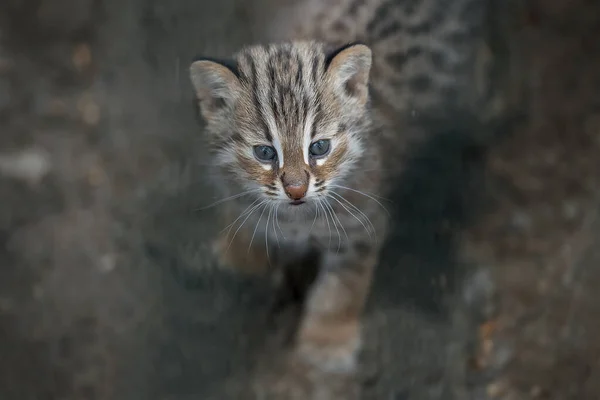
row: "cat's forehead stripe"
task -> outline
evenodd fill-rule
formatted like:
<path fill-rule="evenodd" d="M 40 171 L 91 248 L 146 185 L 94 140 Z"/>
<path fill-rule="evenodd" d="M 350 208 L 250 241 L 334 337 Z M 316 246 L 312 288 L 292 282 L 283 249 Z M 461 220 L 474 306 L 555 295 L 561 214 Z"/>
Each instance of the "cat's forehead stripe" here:
<path fill-rule="evenodd" d="M 248 78 L 251 84 L 252 99 L 254 106 L 257 111 L 259 121 L 264 134 L 269 142 L 273 141 L 272 135 L 269 130 L 269 128 L 265 120 L 260 102 L 259 95 L 259 86 L 258 71 L 254 60 L 249 53 L 245 58 L 248 65 L 250 69 L 250 75 Z"/>
<path fill-rule="evenodd" d="M 284 165 L 284 154 L 282 146 L 279 132 L 276 121 L 272 113 L 270 113 L 267 119 L 267 123 L 272 133 L 271 138 L 271 142 L 277 153 L 279 166 L 282 169 Z"/>
<path fill-rule="evenodd" d="M 321 47 L 308 45 L 304 46 L 295 46 L 289 45 L 262 47 L 258 46 L 247 49 L 240 58 L 242 74 L 251 82 L 252 100 L 257 110 L 262 110 L 264 115 L 258 115 L 261 119 L 265 117 L 264 113 L 266 109 L 270 110 L 285 133 L 290 129 L 302 128 L 309 112 L 318 102 L 318 83 L 322 74 L 322 61 L 324 56 Z M 272 131 L 264 135 L 273 136 Z"/>
<path fill-rule="evenodd" d="M 304 162 L 307 166 L 309 163 L 309 148 L 312 136 L 313 126 L 314 128 L 314 119 L 311 113 L 306 120 L 304 128 L 303 137 L 303 154 Z"/>
<path fill-rule="evenodd" d="M 241 79 L 251 93 L 249 98 L 256 120 L 255 140 L 273 146 L 277 153 L 280 170 L 286 165 L 309 165 L 309 149 L 311 142 L 318 134 L 326 113 L 323 102 L 321 89 L 325 71 L 325 56 L 324 49 L 321 45 L 313 43 L 256 46 L 244 49 L 238 58 Z"/>

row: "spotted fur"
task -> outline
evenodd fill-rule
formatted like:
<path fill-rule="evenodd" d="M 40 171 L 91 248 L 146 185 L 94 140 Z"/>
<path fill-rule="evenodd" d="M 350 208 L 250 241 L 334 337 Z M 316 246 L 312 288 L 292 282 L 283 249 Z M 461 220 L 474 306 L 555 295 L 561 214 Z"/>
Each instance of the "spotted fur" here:
<path fill-rule="evenodd" d="M 489 68 L 481 59 L 486 50 L 483 33 L 489 0 L 305 0 L 293 2 L 292 8 L 283 9 L 269 28 L 269 38 L 276 41 L 310 39 L 340 45 L 354 40 L 368 44 L 374 52 L 371 86 L 371 95 L 378 104 L 379 112 L 384 112 L 386 120 L 394 120 L 401 116 L 441 109 L 460 103 L 467 105 L 478 104 L 481 94 L 487 89 L 485 81 L 477 87 L 473 85 L 474 77 Z"/>
<path fill-rule="evenodd" d="M 350 369 L 354 368 L 354 355 L 359 343 L 357 319 L 366 296 L 378 246 L 376 235 L 384 235 L 385 226 L 380 203 L 371 193 L 379 192 L 379 147 L 371 144 L 376 133 L 371 129 L 368 84 L 372 55 L 367 45 L 355 44 L 334 48 L 315 42 L 291 42 L 275 45 L 250 47 L 242 50 L 231 64 L 202 59 L 191 65 L 191 76 L 207 126 L 219 181 L 225 193 L 234 195 L 248 191 L 245 195 L 228 203 L 230 215 L 241 218 L 223 241 L 233 242 L 242 225 L 253 231 L 248 246 L 264 248 L 269 261 L 285 267 L 294 253 L 299 256 L 315 247 L 322 253 L 322 272 L 307 305 L 306 325 L 299 334 L 299 350 L 323 368 Z M 304 204 L 296 205 L 285 194 L 286 181 L 307 186 Z M 329 151 L 323 158 L 309 155 L 310 145 L 320 140 L 330 140 Z M 278 156 L 266 163 L 253 153 L 255 146 L 270 146 Z M 350 332 L 346 339 L 323 340 L 347 323 L 351 324 L 343 332 Z M 355 287 L 344 296 L 340 296 L 340 289 L 352 282 Z M 244 249 L 229 249 L 236 254 Z"/>
<path fill-rule="evenodd" d="M 209 110 L 214 99 L 205 99 L 201 106 L 207 119 L 211 145 L 216 156 L 215 160 L 227 177 L 246 189 L 262 189 L 264 195 L 273 200 L 284 200 L 288 197 L 283 194 L 281 177 L 295 181 L 308 181 L 311 186 L 307 197 L 318 196 L 317 188 L 324 192 L 326 182 L 341 180 L 352 171 L 354 164 L 364 153 L 363 147 L 364 135 L 368 130 L 369 120 L 366 104 L 366 86 L 363 94 L 350 94 L 338 90 L 331 68 L 335 60 L 323 45 L 315 42 L 298 42 L 263 47 L 258 46 L 245 49 L 237 55 L 235 67 L 215 65 L 213 61 L 203 60 L 196 64 L 201 66 L 195 76 L 201 91 L 209 78 L 220 79 L 207 75 L 223 73 L 225 80 L 229 79 L 230 93 L 219 99 L 230 96 L 216 111 Z M 331 139 L 331 151 L 326 160 L 311 159 L 308 154 L 309 145 L 320 139 Z M 253 153 L 253 147 L 259 145 L 273 146 L 277 153 L 277 163 L 259 163 Z M 366 63 L 362 68 L 368 73 L 370 62 L 370 51 L 364 46 L 356 46 L 369 54 L 357 58 L 356 63 Z"/>

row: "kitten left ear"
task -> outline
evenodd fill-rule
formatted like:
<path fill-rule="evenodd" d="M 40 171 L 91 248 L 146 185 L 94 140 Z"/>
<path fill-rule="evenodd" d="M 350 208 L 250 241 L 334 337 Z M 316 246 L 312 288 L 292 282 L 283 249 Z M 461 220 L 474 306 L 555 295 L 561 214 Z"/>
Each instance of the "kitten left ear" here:
<path fill-rule="evenodd" d="M 327 66 L 327 73 L 333 81 L 334 86 L 344 94 L 357 101 L 362 105 L 366 103 L 368 96 L 368 87 L 370 70 L 372 62 L 372 53 L 369 47 L 363 44 L 351 44 L 335 50 L 326 60 Z"/>
<path fill-rule="evenodd" d="M 214 114 L 228 106 L 232 105 L 236 99 L 240 90 L 240 83 L 237 74 L 237 68 L 234 64 L 226 62 L 206 59 L 202 59 L 192 63 L 190 67 L 190 77 L 198 99 L 200 103 L 200 108 L 203 116 L 207 119 L 211 119 Z"/>

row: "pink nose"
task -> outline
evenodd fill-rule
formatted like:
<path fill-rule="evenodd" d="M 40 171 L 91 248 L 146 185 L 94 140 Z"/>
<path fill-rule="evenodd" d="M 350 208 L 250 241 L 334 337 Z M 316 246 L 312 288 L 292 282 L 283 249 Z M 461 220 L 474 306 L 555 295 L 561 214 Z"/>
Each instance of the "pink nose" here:
<path fill-rule="evenodd" d="M 288 197 L 293 200 L 300 200 L 305 196 L 307 189 L 307 185 L 302 184 L 298 185 L 295 184 L 285 185 L 285 191 Z"/>

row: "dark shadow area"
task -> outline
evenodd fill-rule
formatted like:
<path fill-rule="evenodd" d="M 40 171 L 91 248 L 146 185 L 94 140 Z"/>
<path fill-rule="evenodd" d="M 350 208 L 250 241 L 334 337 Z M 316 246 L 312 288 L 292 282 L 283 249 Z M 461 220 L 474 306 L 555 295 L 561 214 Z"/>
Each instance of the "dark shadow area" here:
<path fill-rule="evenodd" d="M 484 137 L 491 128 L 485 126 L 474 117 L 458 111 L 450 118 L 429 118 L 413 123 L 425 137 L 433 137 L 412 149 L 403 174 L 394 185 L 390 207 L 394 216 L 392 231 L 383 252 L 381 266 L 377 269 L 375 294 L 378 303 L 387 301 L 393 304 L 406 304 L 427 312 L 447 315 L 447 298 L 454 291 L 456 282 L 460 280 L 460 263 L 456 246 L 458 239 L 456 235 L 469 224 L 474 211 L 480 206 L 486 147 L 479 138 Z"/>

